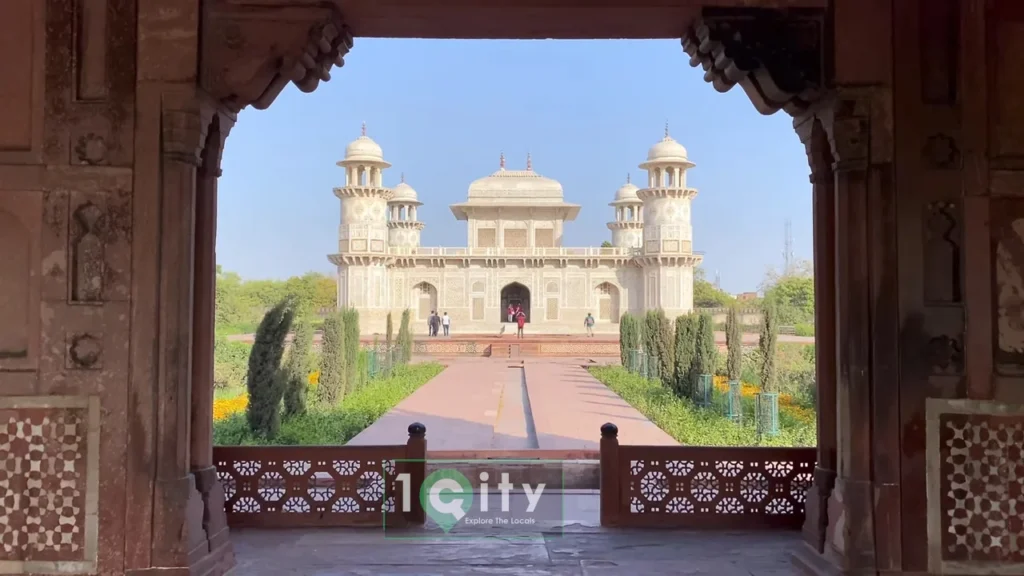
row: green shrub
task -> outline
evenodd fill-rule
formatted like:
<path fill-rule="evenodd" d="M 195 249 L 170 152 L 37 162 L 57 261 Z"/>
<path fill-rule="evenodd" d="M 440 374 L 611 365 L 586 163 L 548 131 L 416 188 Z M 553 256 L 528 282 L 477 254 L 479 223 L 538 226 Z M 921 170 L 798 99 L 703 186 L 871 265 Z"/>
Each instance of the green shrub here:
<path fill-rule="evenodd" d="M 729 309 L 727 319 L 726 335 L 727 351 L 727 376 L 730 381 L 740 380 L 742 375 L 742 362 L 743 358 L 742 343 L 742 335 L 737 307 L 734 303 Z"/>
<path fill-rule="evenodd" d="M 316 391 L 317 400 L 321 405 L 333 406 L 343 398 L 345 391 L 345 336 L 344 323 L 339 313 L 334 313 L 326 318 L 323 325 L 319 381 Z"/>
<path fill-rule="evenodd" d="M 312 358 L 313 329 L 311 324 L 303 321 L 297 323 L 294 332 L 293 340 L 286 359 L 284 368 L 286 380 L 284 395 L 284 418 L 290 418 L 306 412 L 307 406 L 307 392 L 309 385 L 309 377 L 313 367 Z"/>
<path fill-rule="evenodd" d="M 246 418 L 250 430 L 254 435 L 270 439 L 276 437 L 280 424 L 280 408 L 285 385 L 285 375 L 280 369 L 285 347 L 285 339 L 290 330 L 293 318 L 293 312 L 289 302 L 281 302 L 266 313 L 256 332 L 255 341 L 250 354 L 247 376 L 247 384 L 249 400 L 246 411 Z"/>
<path fill-rule="evenodd" d="M 815 329 L 813 323 L 798 323 L 794 326 L 795 334 L 796 336 L 809 337 L 813 337 L 815 334 Z"/>
<path fill-rule="evenodd" d="M 392 314 L 389 310 L 386 317 L 385 349 L 389 351 L 391 347 L 393 339 L 393 325 Z"/>
<path fill-rule="evenodd" d="M 778 321 L 776 308 L 772 300 L 767 300 L 764 307 L 759 342 L 759 350 L 762 362 L 760 374 L 760 382 L 762 389 L 766 392 L 778 392 L 778 386 L 775 362 L 776 346 L 778 331 Z"/>
<path fill-rule="evenodd" d="M 773 437 L 763 437 L 759 439 L 752 422 L 737 424 L 714 411 L 698 409 L 688 398 L 680 398 L 670 389 L 657 380 L 651 380 L 638 375 L 629 373 L 617 366 L 594 366 L 589 369 L 591 374 L 655 424 L 679 442 L 686 445 L 707 446 L 815 446 L 817 441 L 815 423 L 799 422 L 780 413 L 780 435 Z M 744 410 L 747 414 L 751 407 L 745 405 Z"/>
<path fill-rule="evenodd" d="M 683 315 L 676 318 L 675 325 L 674 370 L 673 388 L 676 394 L 682 396 L 688 396 L 691 391 L 691 372 L 695 354 L 696 316 L 692 315 Z"/>
<path fill-rule="evenodd" d="M 251 434 L 244 425 L 244 421 L 236 415 L 214 423 L 214 445 L 294 445 L 311 446 L 344 444 L 381 417 L 425 383 L 439 374 L 445 367 L 436 363 L 419 364 L 397 366 L 391 377 L 371 380 L 364 388 L 348 395 L 340 404 L 329 406 L 325 405 L 313 406 L 304 414 L 284 422 L 277 437 L 269 441 Z"/>
<path fill-rule="evenodd" d="M 248 367 L 249 358 L 252 345 L 246 342 L 229 341 L 223 336 L 217 336 L 214 343 L 214 387 L 219 389 L 230 388 L 239 388 L 245 386 Z"/>

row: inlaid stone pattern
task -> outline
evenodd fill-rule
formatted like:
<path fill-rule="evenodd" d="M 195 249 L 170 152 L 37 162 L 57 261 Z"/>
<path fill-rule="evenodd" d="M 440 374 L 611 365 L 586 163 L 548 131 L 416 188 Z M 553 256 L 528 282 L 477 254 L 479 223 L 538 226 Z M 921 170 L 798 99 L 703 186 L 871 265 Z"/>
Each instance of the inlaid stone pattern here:
<path fill-rule="evenodd" d="M 941 520 L 942 561 L 972 564 L 980 568 L 988 563 L 1001 565 L 1017 564 L 1024 573 L 1024 415 L 1004 416 L 976 414 L 949 413 L 938 416 L 939 433 Z"/>
<path fill-rule="evenodd" d="M 85 398 L 0 398 L 0 573 L 94 572 L 97 548 L 98 432 L 90 434 L 90 429 L 98 426 L 98 403 Z"/>

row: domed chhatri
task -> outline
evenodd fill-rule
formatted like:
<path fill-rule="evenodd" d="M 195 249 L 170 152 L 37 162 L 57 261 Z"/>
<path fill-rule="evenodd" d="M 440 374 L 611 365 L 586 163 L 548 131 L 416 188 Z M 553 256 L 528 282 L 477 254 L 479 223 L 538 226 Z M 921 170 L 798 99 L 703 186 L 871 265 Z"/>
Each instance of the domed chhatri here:
<path fill-rule="evenodd" d="M 402 173 L 400 183 L 392 188 L 392 201 L 413 202 L 418 202 L 418 195 L 414 188 L 405 182 L 405 177 Z"/>
<path fill-rule="evenodd" d="M 366 135 L 366 124 L 363 123 L 360 137 L 348 144 L 345 150 L 345 161 L 384 162 L 384 158 L 382 148 L 373 140 Z"/>
<path fill-rule="evenodd" d="M 670 136 L 668 126 L 666 123 L 664 138 L 652 146 L 649 150 L 647 156 L 647 161 L 640 168 L 644 168 L 651 163 L 674 163 L 691 164 L 688 159 L 688 154 L 685 147 Z"/>
<path fill-rule="evenodd" d="M 642 165 L 649 180 L 633 184 L 628 173 L 622 186 L 605 188 L 614 216 L 607 224 L 611 240 L 599 246 L 567 247 L 563 244 L 564 229 L 576 219 L 582 206 L 566 201 L 562 183 L 537 171 L 528 152 L 524 164 L 507 163 L 504 152 L 499 155 L 495 172 L 471 181 L 465 200 L 448 206 L 456 220 L 466 222 L 466 244 L 453 247 L 420 246 L 424 223 L 418 217 L 423 203 L 403 174 L 396 186 L 384 187 L 382 174 L 389 168 L 380 147 L 367 136 L 363 134 L 346 149 L 346 158 L 339 163 L 346 171 L 346 186 L 334 190 L 342 203 L 337 252 L 328 257 L 337 266 L 338 308 L 356 308 L 364 334 L 384 333 L 387 319 L 408 310 L 415 320 L 410 326 L 414 333 L 425 333 L 430 312 L 447 313 L 457 334 L 491 334 L 500 323 L 508 322 L 510 308 L 523 311 L 532 334 L 565 334 L 579 331 L 593 317 L 595 333 L 615 334 L 622 313 L 662 308 L 671 317 L 693 311 L 693 273 L 703 256 L 693 251 L 690 203 L 696 191 L 685 186 L 685 172 L 694 165 L 686 157 L 686 149 L 668 135 L 653 147 Z M 581 195 L 594 198 L 588 189 Z"/>
<path fill-rule="evenodd" d="M 632 184 L 629 176 L 627 175 L 627 182 L 617 190 L 615 194 L 615 202 L 630 201 L 638 201 L 637 192 L 639 189 L 636 185 Z"/>

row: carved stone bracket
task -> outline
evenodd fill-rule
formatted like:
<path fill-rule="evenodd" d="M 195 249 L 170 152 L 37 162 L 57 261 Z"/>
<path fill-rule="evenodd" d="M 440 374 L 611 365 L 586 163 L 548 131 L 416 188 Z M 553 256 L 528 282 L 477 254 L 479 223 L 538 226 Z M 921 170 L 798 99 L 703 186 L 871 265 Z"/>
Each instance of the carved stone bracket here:
<path fill-rule="evenodd" d="M 783 110 L 794 116 L 803 115 L 826 90 L 827 78 L 824 53 L 826 23 L 824 11 L 816 9 L 783 11 L 751 8 L 710 8 L 704 10 L 701 17 L 691 26 L 682 40 L 683 49 L 690 57 L 690 64 L 695 67 L 700 66 L 705 70 L 705 79 L 722 93 L 739 84 L 760 113 L 768 115 Z"/>
<path fill-rule="evenodd" d="M 331 66 L 344 66 L 343 56 L 352 48 L 353 38 L 335 3 L 317 0 L 212 0 L 204 3 L 203 28 L 203 47 L 200 70 L 200 83 L 206 91 L 235 113 L 249 105 L 259 109 L 268 108 L 288 82 L 293 82 L 304 92 L 314 91 L 320 81 L 329 81 Z"/>

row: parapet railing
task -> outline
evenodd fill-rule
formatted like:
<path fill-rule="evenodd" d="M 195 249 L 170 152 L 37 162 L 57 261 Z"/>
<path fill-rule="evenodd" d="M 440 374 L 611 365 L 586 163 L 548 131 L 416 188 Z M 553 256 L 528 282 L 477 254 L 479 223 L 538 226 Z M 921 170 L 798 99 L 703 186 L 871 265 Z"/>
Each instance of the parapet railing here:
<path fill-rule="evenodd" d="M 408 427 L 409 437 L 406 445 L 353 446 L 215 446 L 213 455 L 223 495 L 228 525 L 232 527 L 259 527 L 263 528 L 365 526 L 422 525 L 426 518 L 418 496 L 425 474 L 426 442 L 424 425 L 415 422 Z M 402 490 L 395 482 L 404 474 L 408 474 L 407 480 L 416 490 Z M 414 494 L 407 506 L 403 494 Z"/>
<path fill-rule="evenodd" d="M 816 460 L 816 448 L 784 447 L 723 447 L 619 445 L 617 426 L 609 423 L 602 426 L 600 450 L 601 524 L 605 526 L 662 527 L 705 529 L 800 529 L 804 522 L 807 490 L 811 487 Z"/>

